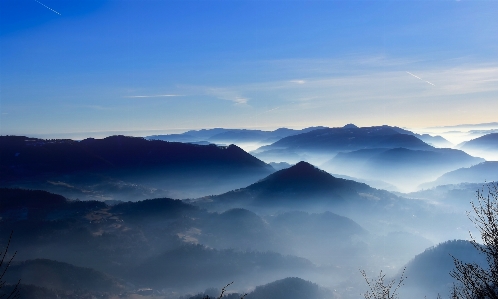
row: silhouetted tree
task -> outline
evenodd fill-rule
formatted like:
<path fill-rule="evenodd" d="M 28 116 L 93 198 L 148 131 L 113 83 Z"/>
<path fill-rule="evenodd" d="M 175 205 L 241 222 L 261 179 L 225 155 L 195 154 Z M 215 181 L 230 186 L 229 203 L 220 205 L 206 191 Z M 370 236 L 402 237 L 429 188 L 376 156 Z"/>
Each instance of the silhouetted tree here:
<path fill-rule="evenodd" d="M 18 287 L 20 283 L 20 279 L 17 283 L 12 290 L 8 293 L 3 293 L 2 290 L 5 287 L 6 283 L 3 279 L 11 263 L 17 252 L 16 250 L 10 259 L 7 257 L 9 247 L 11 242 L 13 232 L 11 232 L 11 233 L 8 240 L 7 245 L 4 251 L 0 253 L 1 257 L 0 264 L 0 299 L 16 299 L 20 298 L 20 295 Z"/>
<path fill-rule="evenodd" d="M 386 275 L 381 270 L 378 277 L 374 279 L 369 280 L 364 270 L 360 271 L 366 282 L 370 290 L 367 291 L 364 295 L 365 299 L 398 299 L 398 289 L 402 286 L 405 279 L 406 279 L 405 273 L 406 267 L 402 272 L 402 273 L 397 283 L 396 282 L 396 278 L 390 281 L 386 281 L 385 277 Z"/>
<path fill-rule="evenodd" d="M 233 282 L 232 282 L 228 284 L 224 287 L 223 287 L 219 296 L 219 297 L 216 298 L 219 299 L 223 298 L 224 294 L 225 294 L 226 290 L 228 287 L 229 286 L 233 284 Z M 206 295 L 206 296 L 202 298 L 205 299 L 212 299 L 212 298 Z M 240 299 L 243 299 L 246 295 L 247 297 L 247 294 L 243 294 Z"/>
<path fill-rule="evenodd" d="M 483 267 L 475 263 L 465 263 L 453 257 L 455 269 L 449 274 L 459 282 L 459 285 L 455 286 L 452 295 L 453 298 L 467 299 L 498 299 L 498 182 L 487 184 L 486 188 L 487 192 L 482 189 L 477 191 L 477 200 L 472 203 L 472 211 L 468 213 L 469 218 L 480 232 L 483 245 L 479 245 L 471 233 L 471 242 L 476 249 L 486 257 L 487 267 Z"/>

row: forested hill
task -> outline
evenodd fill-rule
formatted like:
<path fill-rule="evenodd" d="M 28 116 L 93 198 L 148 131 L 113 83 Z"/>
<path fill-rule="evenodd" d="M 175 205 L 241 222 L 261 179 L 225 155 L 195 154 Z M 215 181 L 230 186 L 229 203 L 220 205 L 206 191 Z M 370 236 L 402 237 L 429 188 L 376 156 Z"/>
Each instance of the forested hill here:
<path fill-rule="evenodd" d="M 113 136 L 102 139 L 95 139 L 91 138 L 80 141 L 66 140 L 47 140 L 17 136 L 0 136 L 0 165 L 2 172 L 2 180 L 53 173 L 61 173 L 93 170 L 91 171 L 119 170 L 133 168 L 151 168 L 176 170 L 180 168 L 221 168 L 250 170 L 263 173 L 272 173 L 272 168 L 263 162 L 255 158 L 234 145 L 223 147 L 212 145 L 198 145 L 145 139 L 137 137 Z"/>
<path fill-rule="evenodd" d="M 366 206 L 380 213 L 384 213 L 387 206 L 400 208 L 400 213 L 410 210 L 414 207 L 412 203 L 389 192 L 372 188 L 365 184 L 335 177 L 324 171 L 306 162 L 302 161 L 291 167 L 277 171 L 263 179 L 244 188 L 235 190 L 219 195 L 200 198 L 191 202 L 209 209 L 220 210 L 235 207 L 240 207 L 260 209 L 295 210 L 303 209 L 307 211 L 323 211 L 329 209 L 339 214 L 352 215 L 364 211 Z"/>
<path fill-rule="evenodd" d="M 350 151 L 367 148 L 396 148 L 400 147 L 404 148 L 422 150 L 429 150 L 434 148 L 411 134 L 400 133 L 399 128 L 386 126 L 370 127 L 364 127 L 360 128 L 356 127 L 347 126 L 342 128 L 325 128 L 287 137 L 267 146 L 262 147 L 257 151 L 262 151 L 274 149 L 284 149 L 296 151 L 322 151 L 327 152 Z"/>
<path fill-rule="evenodd" d="M 67 140 L 47 140 L 18 136 L 0 136 L 0 184 L 4 187 L 14 187 L 45 190 L 74 199 L 100 200 L 105 199 L 130 200 L 134 201 L 155 197 L 164 197 L 185 198 L 225 192 L 251 183 L 275 171 L 272 167 L 254 157 L 235 145 L 224 146 L 191 144 L 153 140 L 135 137 L 113 136 L 102 139 L 86 139 L 81 141 Z"/>

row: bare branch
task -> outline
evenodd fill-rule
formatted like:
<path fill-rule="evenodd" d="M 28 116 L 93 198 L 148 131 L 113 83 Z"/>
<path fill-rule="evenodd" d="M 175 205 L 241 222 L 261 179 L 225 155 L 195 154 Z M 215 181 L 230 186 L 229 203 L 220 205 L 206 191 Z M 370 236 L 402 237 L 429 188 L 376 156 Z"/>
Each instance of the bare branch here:
<path fill-rule="evenodd" d="M 476 201 L 471 203 L 472 211 L 467 213 L 468 217 L 478 230 L 479 230 L 483 244 L 479 244 L 471 233 L 470 235 L 472 245 L 482 254 L 484 254 L 487 262 L 487 267 L 484 268 L 476 263 L 465 263 L 453 257 L 455 269 L 449 274 L 459 282 L 459 286 L 454 285 L 452 293 L 452 298 L 470 299 L 498 299 L 498 183 L 490 183 L 476 192 Z M 487 195 L 484 190 L 487 189 Z"/>
<path fill-rule="evenodd" d="M 404 268 L 400 277 L 397 283 L 395 279 L 387 282 L 385 280 L 385 274 L 381 271 L 376 279 L 369 280 L 364 270 L 360 270 L 360 272 L 364 278 L 370 290 L 363 294 L 366 299 L 398 299 L 398 291 L 401 286 L 406 278 L 405 273 L 406 268 Z"/>
<path fill-rule="evenodd" d="M 10 235 L 6 246 L 5 251 L 1 252 L 0 255 L 1 256 L 0 263 L 0 289 L 2 289 L 6 284 L 6 283 L 3 279 L 14 258 L 17 253 L 17 251 L 12 255 L 10 259 L 6 262 L 6 260 L 9 248 L 11 243 L 13 232 L 13 230 Z M 20 281 L 20 279 L 9 294 L 6 294 L 0 295 L 0 299 L 16 299 L 20 298 L 19 287 Z M 4 267 L 3 269 L 2 271 L 2 267 Z"/>

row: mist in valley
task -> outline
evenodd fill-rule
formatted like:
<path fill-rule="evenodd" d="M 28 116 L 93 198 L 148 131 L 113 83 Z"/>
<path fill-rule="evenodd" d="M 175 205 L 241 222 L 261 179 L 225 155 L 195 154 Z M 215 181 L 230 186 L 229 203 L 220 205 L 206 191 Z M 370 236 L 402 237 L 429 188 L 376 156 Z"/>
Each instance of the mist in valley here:
<path fill-rule="evenodd" d="M 498 73 L 498 1 L 218 1 L 0 0 L 0 299 L 419 299 L 497 299 L 498 295 L 465 296 L 465 277 L 494 277 L 489 286 L 473 288 L 498 293 L 497 261 L 498 193 Z M 497 259 L 485 255 L 491 251 Z"/>
<path fill-rule="evenodd" d="M 496 162 L 473 156 L 461 150 L 434 147 L 409 134 L 388 126 L 363 128 L 349 125 L 343 128 L 317 128 L 285 137 L 308 140 L 298 151 L 300 155 L 312 158 L 296 163 L 282 155 L 279 160 L 263 162 L 235 145 L 197 144 L 119 136 L 87 141 L 49 140 L 7 136 L 2 137 L 2 180 L 0 216 L 0 244 L 7 244 L 10 231 L 15 233 L 9 248 L 18 251 L 4 279 L 10 285 L 21 279 L 20 292 L 42 298 L 64 294 L 70 298 L 86 294 L 131 298 L 136 295 L 153 298 L 197 298 L 220 295 L 222 287 L 233 281 L 225 295 L 231 298 L 248 293 L 247 298 L 357 298 L 368 290 L 360 269 L 373 279 L 382 271 L 388 279 L 400 277 L 405 269 L 406 281 L 400 292 L 400 298 L 434 298 L 448 295 L 454 280 L 449 274 L 454 267 L 450 254 L 464 260 L 485 264 L 482 258 L 469 242 L 470 235 L 479 236 L 479 232 L 467 216 L 477 190 L 485 190 L 498 172 Z M 344 135 L 357 139 L 352 145 L 334 140 Z M 326 156 L 332 157 L 319 165 L 308 163 Z M 324 147 L 324 142 L 336 142 L 342 148 Z M 71 159 L 88 162 L 67 166 Z M 46 152 L 59 152 L 56 160 Z M 374 132 L 376 137 L 364 136 L 364 132 Z M 263 146 L 273 148 L 280 141 Z M 236 145 L 241 138 L 227 141 Z M 322 138 L 317 144 L 313 136 Z"/>

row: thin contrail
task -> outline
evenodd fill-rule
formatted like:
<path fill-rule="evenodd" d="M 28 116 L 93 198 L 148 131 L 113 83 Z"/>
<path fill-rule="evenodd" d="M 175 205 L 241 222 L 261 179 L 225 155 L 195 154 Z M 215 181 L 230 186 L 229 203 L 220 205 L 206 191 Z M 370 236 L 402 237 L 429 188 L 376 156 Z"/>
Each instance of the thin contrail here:
<path fill-rule="evenodd" d="M 48 9 L 55 13 L 59 15 L 61 15 L 61 14 L 53 9 L 42 3 L 36 0 L 33 0 L 36 2 Z"/>
<path fill-rule="evenodd" d="M 253 118 L 269 112 L 279 109 L 281 107 L 275 107 L 277 108 L 273 108 L 262 112 L 257 114 L 250 117 L 248 118 L 251 119 Z"/>
<path fill-rule="evenodd" d="M 428 81 L 424 80 L 421 78 L 407 71 L 406 73 L 407 73 L 416 78 L 429 84 L 433 86 L 435 86 L 434 84 Z"/>

